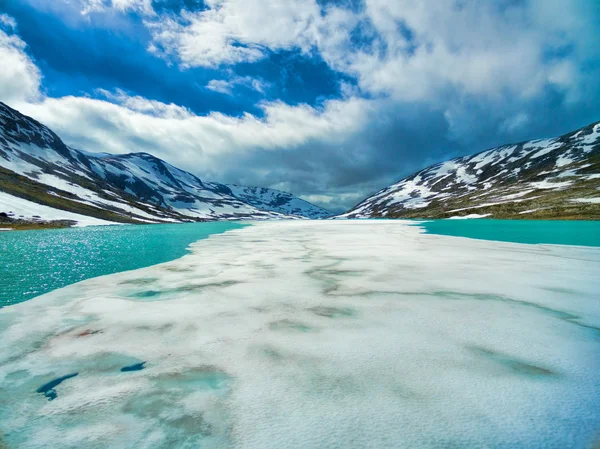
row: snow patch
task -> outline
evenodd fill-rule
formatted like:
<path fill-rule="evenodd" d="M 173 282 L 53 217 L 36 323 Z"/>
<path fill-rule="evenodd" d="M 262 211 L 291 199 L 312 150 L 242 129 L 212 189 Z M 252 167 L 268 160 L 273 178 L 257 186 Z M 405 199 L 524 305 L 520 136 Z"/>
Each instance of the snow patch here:
<path fill-rule="evenodd" d="M 77 222 L 76 226 L 112 225 L 117 223 L 91 217 L 56 209 L 43 205 L 10 195 L 4 192 L 0 192 L 0 211 L 14 214 L 13 218 L 20 218 L 30 220 L 42 220 L 46 221 L 55 220 L 71 220 Z"/>

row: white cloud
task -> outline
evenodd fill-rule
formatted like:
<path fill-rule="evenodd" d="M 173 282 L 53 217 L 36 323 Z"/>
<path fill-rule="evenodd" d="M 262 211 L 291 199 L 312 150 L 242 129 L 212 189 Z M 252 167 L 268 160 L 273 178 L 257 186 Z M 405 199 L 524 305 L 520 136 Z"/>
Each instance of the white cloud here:
<path fill-rule="evenodd" d="M 315 26 L 320 14 L 320 9 L 315 0 L 277 0 L 266 2 L 255 0 L 207 0 L 206 5 L 209 9 L 193 12 L 183 10 L 179 17 L 161 17 L 157 20 L 149 20 L 147 24 L 153 33 L 153 42 L 149 50 L 160 56 L 176 56 L 184 67 L 198 66 L 213 67 L 223 64 L 233 64 L 241 62 L 253 62 L 264 58 L 269 50 L 276 50 L 298 48 L 307 51 L 314 45 Z"/>
<path fill-rule="evenodd" d="M 342 4 L 323 6 L 312 0 L 207 0 L 205 10 L 158 14 L 149 0 L 85 0 L 86 12 L 106 10 L 141 12 L 152 37 L 150 52 L 186 67 L 213 67 L 260 60 L 283 49 L 318 55 L 333 69 L 355 80 L 341 84 L 342 99 L 326 101 L 321 107 L 291 106 L 277 101 L 258 104 L 264 114 L 233 117 L 218 113 L 200 116 L 181 106 L 159 102 L 117 91 L 102 92 L 105 100 L 77 97 L 47 98 L 40 94 L 40 72 L 25 52 L 25 43 L 13 34 L 0 32 L 0 57 L 11 69 L 0 71 L 0 96 L 54 129 L 68 143 L 93 151 L 128 152 L 145 150 L 203 176 L 219 180 L 226 165 L 250 160 L 250 155 L 276 154 L 265 166 L 243 167 L 240 171 L 251 171 L 275 184 L 286 178 L 287 172 L 274 175 L 273 160 L 283 163 L 287 157 L 302 168 L 290 183 L 321 184 L 308 192 L 323 203 L 335 202 L 325 190 L 326 181 L 335 177 L 340 164 L 347 164 L 347 174 L 331 184 L 349 186 L 350 179 L 372 182 L 367 164 L 400 174 L 405 167 L 413 167 L 424 143 L 415 130 L 418 147 L 406 150 L 404 141 L 410 116 L 416 110 L 427 110 L 426 118 L 439 118 L 429 151 L 440 153 L 457 150 L 442 148 L 449 140 L 462 144 L 464 152 L 480 150 L 479 143 L 505 143 L 502 139 L 523 138 L 525 131 L 544 119 L 544 106 L 555 100 L 564 113 L 583 105 L 592 110 L 589 90 L 595 89 L 600 57 L 596 42 L 600 41 L 600 10 L 584 0 L 493 2 L 439 0 L 433 5 L 419 0 L 365 0 L 360 10 L 351 10 Z M 236 85 L 262 92 L 269 86 L 259 79 L 237 76 L 232 68 L 223 79 L 212 79 L 205 88 L 231 96 Z M 348 191 L 336 191 L 338 200 L 352 202 L 359 188 L 354 183 Z M 319 158 L 322 172 L 313 175 L 317 162 L 302 159 Z M 16 24 L 7 17 L 0 22 L 13 29 Z"/>
<path fill-rule="evenodd" d="M 440 102 L 453 100 L 463 95 L 480 96 L 492 101 L 510 95 L 525 99 L 538 95 L 548 86 L 556 86 L 566 91 L 578 89 L 577 64 L 592 52 L 597 60 L 598 53 L 589 43 L 590 34 L 572 31 L 578 27 L 595 28 L 586 1 L 559 1 L 550 6 L 539 0 L 515 3 L 439 0 L 435 6 L 416 0 L 366 0 L 362 11 L 351 11 L 342 6 L 322 8 L 313 0 L 209 0 L 205 11 L 183 12 L 181 16 L 147 21 L 155 39 L 150 50 L 161 56 L 177 58 L 184 67 L 199 66 L 211 67 L 261 60 L 271 51 L 294 48 L 303 52 L 317 51 L 333 69 L 354 76 L 362 90 L 371 94 L 389 96 L 403 102 L 412 101 Z M 563 47 L 573 49 L 570 58 L 548 58 L 548 52 Z M 359 43 L 354 39 L 358 31 L 366 38 Z M 596 26 L 593 35 L 599 36 Z"/>
<path fill-rule="evenodd" d="M 515 115 L 508 118 L 500 124 L 501 131 L 511 134 L 515 132 L 520 130 L 529 124 L 531 119 L 529 115 L 523 112 L 520 112 Z"/>
<path fill-rule="evenodd" d="M 3 31 L 0 26 L 0 101 L 8 102 L 15 101 L 32 100 L 38 97 L 42 77 L 40 71 L 28 55 L 24 51 L 26 46 L 25 42 L 16 35 L 11 33 L 11 30 Z M 15 27 L 14 20 L 8 16 L 4 15 L 0 15 L 0 23 L 6 27 L 11 29 Z"/>
<path fill-rule="evenodd" d="M 228 80 L 211 80 L 206 86 L 207 89 L 217 92 L 229 95 L 233 95 L 233 91 L 236 86 L 244 86 L 263 94 L 270 85 L 263 80 L 248 76 L 242 77 L 233 75 Z"/>
<path fill-rule="evenodd" d="M 154 15 L 155 12 L 152 6 L 152 0 L 82 0 L 82 13 L 87 14 L 97 12 L 101 12 L 111 8 L 121 12 L 130 11 L 136 11 L 146 15 Z"/>
<path fill-rule="evenodd" d="M 12 30 L 17 27 L 16 26 L 16 22 L 13 17 L 6 15 L 8 14 L 0 14 L 0 27 L 5 28 Z"/>
<path fill-rule="evenodd" d="M 34 103 L 26 102 L 14 105 L 21 111 L 36 118 L 58 133 L 69 143 L 89 150 L 122 153 L 137 151 L 148 151 L 173 163 L 197 172 L 220 171 L 220 158 L 237 154 L 241 155 L 258 149 L 289 150 L 313 140 L 334 144 L 346 139 L 349 134 L 359 131 L 365 121 L 370 107 L 362 99 L 334 100 L 325 103 L 321 110 L 306 105 L 290 106 L 280 102 L 265 103 L 261 105 L 264 113 L 264 119 L 248 114 L 238 118 L 215 113 L 205 116 L 198 116 L 179 106 L 169 105 L 139 97 L 129 97 L 120 92 L 109 96 L 112 102 L 80 97 L 45 98 L 40 102 Z"/>
<path fill-rule="evenodd" d="M 206 86 L 206 88 L 215 92 L 231 95 L 232 91 L 233 84 L 229 81 L 225 80 L 211 80 Z"/>

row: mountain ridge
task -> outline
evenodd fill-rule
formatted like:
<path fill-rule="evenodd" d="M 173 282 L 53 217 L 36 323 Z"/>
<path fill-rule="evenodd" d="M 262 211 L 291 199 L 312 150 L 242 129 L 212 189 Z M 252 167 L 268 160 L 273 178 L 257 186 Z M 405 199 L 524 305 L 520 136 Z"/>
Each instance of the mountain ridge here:
<path fill-rule="evenodd" d="M 479 217 L 545 219 L 600 219 L 600 122 L 594 122 L 583 127 L 554 138 L 538 139 L 503 145 L 431 165 L 408 176 L 368 197 L 337 218 L 438 218 Z"/>
<path fill-rule="evenodd" d="M 67 212 L 108 222 L 127 223 L 156 223 L 217 220 L 300 218 L 323 218 L 332 214 L 288 193 L 266 188 L 244 187 L 244 195 L 236 196 L 229 186 L 216 182 L 207 182 L 148 153 L 138 152 L 119 155 L 82 151 L 68 146 L 50 128 L 0 102 L 0 192 L 4 192 L 0 200 L 0 210 L 12 220 L 27 219 L 25 215 L 9 209 L 17 207 L 34 210 L 35 206 L 24 201 Z"/>

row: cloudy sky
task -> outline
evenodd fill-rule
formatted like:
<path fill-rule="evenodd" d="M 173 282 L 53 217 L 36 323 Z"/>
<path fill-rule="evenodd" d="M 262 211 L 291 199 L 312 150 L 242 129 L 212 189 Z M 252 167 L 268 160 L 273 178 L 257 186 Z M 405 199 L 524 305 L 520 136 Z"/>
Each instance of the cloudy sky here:
<path fill-rule="evenodd" d="M 146 151 L 208 180 L 285 189 L 336 212 L 346 209 L 373 192 L 425 166 L 455 156 L 473 153 L 498 144 L 561 134 L 600 119 L 600 1 L 594 0 L 191 0 L 0 0 L 0 100 L 48 125 L 70 145 L 84 150 L 120 153 Z"/>

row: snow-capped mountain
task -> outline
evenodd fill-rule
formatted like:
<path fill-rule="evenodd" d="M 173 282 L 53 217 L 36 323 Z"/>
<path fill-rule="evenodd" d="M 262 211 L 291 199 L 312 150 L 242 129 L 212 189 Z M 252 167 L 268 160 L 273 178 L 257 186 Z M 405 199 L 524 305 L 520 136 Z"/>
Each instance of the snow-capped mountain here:
<path fill-rule="evenodd" d="M 172 222 L 226 219 L 253 219 L 321 217 L 330 215 L 322 209 L 287 193 L 267 189 L 234 186 L 235 194 L 229 186 L 214 182 L 206 182 L 147 153 L 118 155 L 85 152 L 69 147 L 50 129 L 0 102 L 0 211 L 17 218 L 61 219 L 83 223 L 114 222 Z"/>
<path fill-rule="evenodd" d="M 273 189 L 258 187 L 251 187 L 232 185 L 227 185 L 235 197 L 259 209 L 275 212 L 287 215 L 298 215 L 314 219 L 325 218 L 331 216 L 331 213 L 324 209 L 318 207 L 289 193 Z"/>
<path fill-rule="evenodd" d="M 360 218 L 377 217 L 400 218 L 444 218 L 464 216 L 479 217 L 485 216 L 499 218 L 600 219 L 600 121 L 557 138 L 530 141 L 497 147 L 474 155 L 454 159 L 428 167 L 378 192 L 360 203 L 339 218 Z"/>

